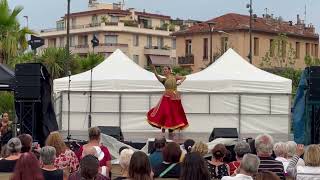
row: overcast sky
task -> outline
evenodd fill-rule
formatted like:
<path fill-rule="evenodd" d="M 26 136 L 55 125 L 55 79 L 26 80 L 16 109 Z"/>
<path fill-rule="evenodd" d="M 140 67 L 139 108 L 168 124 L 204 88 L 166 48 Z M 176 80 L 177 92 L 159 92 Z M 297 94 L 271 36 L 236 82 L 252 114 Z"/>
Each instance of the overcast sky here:
<path fill-rule="evenodd" d="M 243 14 L 248 14 L 248 10 L 246 9 L 246 5 L 250 0 L 125 0 L 125 7 L 127 8 L 131 7 L 140 10 L 144 9 L 148 12 L 161 13 L 159 14 L 169 15 L 174 18 L 178 17 L 185 19 L 206 20 L 231 12 Z M 320 28 L 320 0 L 253 0 L 254 13 L 261 17 L 267 7 L 269 14 L 274 14 L 274 16 L 282 16 L 287 21 L 292 20 L 296 23 L 296 16 L 298 13 L 303 20 L 304 18 L 305 4 L 307 11 L 307 23 L 313 23 L 316 27 L 316 31 L 319 32 Z M 36 30 L 50 28 L 55 28 L 55 21 L 65 14 L 67 7 L 67 0 L 8 0 L 9 4 L 11 7 L 19 5 L 23 6 L 24 9 L 20 16 L 21 25 L 26 25 L 26 21 L 21 17 L 28 16 L 29 18 L 29 27 Z M 71 11 L 74 12 L 84 10 L 87 8 L 88 0 L 71 0 Z M 119 0 L 111 1 L 113 0 L 99 0 L 102 2 L 118 2 Z"/>

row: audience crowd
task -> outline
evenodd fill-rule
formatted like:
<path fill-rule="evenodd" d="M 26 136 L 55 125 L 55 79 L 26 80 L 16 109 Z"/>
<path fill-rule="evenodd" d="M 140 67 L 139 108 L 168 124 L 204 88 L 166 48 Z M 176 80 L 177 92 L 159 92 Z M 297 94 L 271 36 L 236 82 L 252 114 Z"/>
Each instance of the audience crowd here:
<path fill-rule="evenodd" d="M 280 180 L 286 179 L 307 180 L 313 180 L 320 179 L 320 145 L 310 145 L 305 148 L 303 145 L 297 145 L 294 141 L 282 142 L 275 142 L 271 136 L 267 134 L 261 134 L 251 141 L 237 141 L 233 148 L 228 147 L 223 144 L 216 144 L 213 148 L 209 150 L 208 145 L 202 142 L 196 142 L 191 139 L 186 140 L 181 146 L 174 142 L 167 142 L 164 137 L 154 139 L 154 148 L 149 155 L 141 151 L 134 151 L 125 146 L 119 149 L 119 165 L 121 168 L 121 174 L 116 177 L 112 172 L 111 157 L 108 148 L 101 143 L 101 133 L 98 127 L 93 127 L 88 129 L 88 143 L 83 145 L 78 149 L 73 151 L 67 146 L 59 132 L 51 132 L 42 148 L 37 144 L 33 142 L 32 136 L 25 134 L 10 138 L 7 142 L 1 144 L 0 174 L 7 174 L 9 179 L 14 180 L 105 180 L 114 179 L 119 180 L 123 179 L 134 180 L 151 180 L 157 178 L 171 178 L 183 180 Z M 1 124 L 0 132 L 4 134 L 10 131 L 6 117 Z"/>

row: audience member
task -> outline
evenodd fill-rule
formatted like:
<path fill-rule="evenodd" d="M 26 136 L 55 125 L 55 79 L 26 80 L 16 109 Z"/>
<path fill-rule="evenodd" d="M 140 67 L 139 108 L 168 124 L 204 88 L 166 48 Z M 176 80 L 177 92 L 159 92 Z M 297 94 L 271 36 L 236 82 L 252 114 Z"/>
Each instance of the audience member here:
<path fill-rule="evenodd" d="M 20 158 L 17 162 L 13 175 L 11 179 L 12 180 L 45 180 L 41 171 L 39 162 L 35 155 L 33 153 L 27 152 L 28 153 L 23 153 Z"/>
<path fill-rule="evenodd" d="M 287 157 L 288 161 L 290 161 L 296 153 L 297 145 L 294 141 L 289 141 L 286 143 L 288 154 L 287 152 Z M 305 166 L 304 160 L 300 158 L 299 159 L 297 163 L 297 166 Z"/>
<path fill-rule="evenodd" d="M 288 162 L 287 157 L 288 152 L 287 148 L 286 143 L 282 142 L 278 142 L 274 144 L 273 149 L 274 153 L 276 157 L 275 160 L 277 160 L 283 163 L 284 163 Z"/>
<path fill-rule="evenodd" d="M 93 155 L 97 157 L 99 161 L 100 160 L 103 158 L 100 147 L 98 146 L 93 146 L 88 148 L 87 148 L 83 150 L 82 157 L 86 156 L 87 155 Z M 100 166 L 99 169 L 99 173 L 103 175 L 104 176 L 109 177 L 109 172 L 110 172 L 108 168 L 105 166 Z"/>
<path fill-rule="evenodd" d="M 255 180 L 280 180 L 280 178 L 276 173 L 269 171 L 262 171 L 258 173 L 257 172 Z"/>
<path fill-rule="evenodd" d="M 149 155 L 149 160 L 151 164 L 151 167 L 154 168 L 163 162 L 163 158 L 162 151 L 166 144 L 166 139 L 163 137 L 159 138 L 155 138 L 154 145 L 154 149 L 156 150 Z"/>
<path fill-rule="evenodd" d="M 210 177 L 206 162 L 201 154 L 197 152 L 193 152 L 186 154 L 185 158 L 182 164 L 180 180 L 210 180 Z"/>
<path fill-rule="evenodd" d="M 18 139 L 20 138 L 11 138 L 8 142 L 6 146 L 7 146 L 7 151 L 9 155 L 9 156 L 5 158 L 0 160 L 0 172 L 13 172 L 15 166 L 17 162 L 21 155 L 21 146 L 22 148 L 21 141 Z"/>
<path fill-rule="evenodd" d="M 87 155 L 83 157 L 80 162 L 80 166 L 79 170 L 75 172 L 70 175 L 69 180 L 106 180 L 110 179 L 98 173 L 99 169 L 99 161 L 97 157 L 93 155 Z"/>
<path fill-rule="evenodd" d="M 319 145 L 312 144 L 307 147 L 305 153 L 303 145 L 299 145 L 297 146 L 296 155 L 291 159 L 287 169 L 288 174 L 293 177 L 296 177 L 297 180 L 311 180 L 320 179 L 320 149 Z M 296 166 L 300 156 L 303 154 L 304 151 L 304 156 L 305 166 Z"/>
<path fill-rule="evenodd" d="M 255 140 L 255 145 L 258 157 L 260 158 L 260 161 L 259 172 L 266 171 L 271 171 L 277 174 L 280 178 L 280 179 L 284 179 L 284 169 L 283 164 L 279 161 L 275 160 L 272 156 L 273 145 L 274 143 L 273 139 L 270 135 L 266 134 L 262 134 L 262 135 L 257 136 Z"/>
<path fill-rule="evenodd" d="M 22 145 L 21 152 L 21 153 L 30 152 L 31 152 L 32 148 L 32 144 L 33 140 L 31 135 L 27 134 L 22 134 L 17 137 L 20 139 Z"/>
<path fill-rule="evenodd" d="M 13 136 L 11 127 L 11 123 L 9 119 L 9 115 L 6 111 L 5 113 L 3 113 L 1 117 L 0 130 L 0 134 L 1 146 L 5 145 L 12 137 Z"/>
<path fill-rule="evenodd" d="M 208 145 L 200 141 L 201 142 L 196 142 L 191 149 L 191 152 L 197 152 L 203 157 L 208 154 Z"/>
<path fill-rule="evenodd" d="M 120 156 L 122 150 L 127 149 L 129 149 L 129 147 L 125 146 L 121 146 L 123 147 L 120 147 L 118 152 Z"/>
<path fill-rule="evenodd" d="M 245 154 L 241 159 L 241 163 L 239 169 L 236 170 L 238 171 L 236 175 L 237 176 L 231 177 L 233 176 L 225 176 L 221 179 L 224 180 L 253 180 L 254 175 L 258 172 L 259 164 L 260 166 L 260 161 L 258 157 L 256 155 L 252 154 Z"/>
<path fill-rule="evenodd" d="M 40 159 L 42 172 L 45 180 L 63 180 L 63 170 L 59 169 L 58 169 L 54 166 L 54 162 L 56 157 L 56 151 L 54 147 L 50 146 L 46 146 L 40 149 Z"/>
<path fill-rule="evenodd" d="M 222 144 L 216 144 L 212 150 L 212 159 L 209 161 L 207 161 L 207 164 L 211 179 L 220 179 L 224 176 L 228 176 L 230 175 L 230 171 L 229 167 L 223 160 L 227 152 L 227 151 L 226 147 Z"/>
<path fill-rule="evenodd" d="M 121 151 L 119 158 L 119 163 L 122 169 L 122 173 L 121 177 L 118 177 L 114 180 L 118 180 L 127 179 L 129 176 L 129 167 L 131 158 L 134 152 L 133 150 L 129 149 L 125 149 Z"/>
<path fill-rule="evenodd" d="M 250 147 L 248 143 L 243 141 L 238 141 L 240 142 L 237 142 L 234 148 L 234 151 L 236 155 L 236 161 L 235 161 L 228 163 L 228 164 L 230 168 L 230 175 L 234 174 L 235 170 L 240 166 L 240 163 L 244 155 L 251 152 L 251 151 Z"/>
<path fill-rule="evenodd" d="M 46 146 L 51 146 L 55 148 L 56 152 L 56 158 L 54 163 L 55 167 L 59 169 L 63 169 L 65 174 L 71 173 L 76 171 L 79 165 L 78 159 L 77 158 L 74 152 L 68 148 L 67 147 L 63 140 L 63 139 L 59 132 L 55 131 L 56 132 L 51 132 L 46 141 Z"/>
<path fill-rule="evenodd" d="M 106 147 L 100 143 L 101 139 L 101 132 L 99 128 L 97 127 L 91 127 L 93 128 L 89 128 L 88 132 L 89 136 L 89 142 L 86 144 L 80 147 L 80 148 L 77 153 L 77 156 L 79 160 L 80 160 L 83 150 L 91 147 L 96 146 L 100 147 L 101 151 L 99 152 L 97 152 L 100 158 L 99 159 L 99 165 L 102 166 L 106 166 L 110 171 L 111 169 L 111 156 L 107 147 Z"/>
<path fill-rule="evenodd" d="M 181 150 L 178 144 L 174 142 L 171 142 L 167 143 L 163 150 L 163 162 L 154 168 L 155 177 L 168 178 L 178 178 L 180 175 L 180 171 L 181 165 L 179 162 L 181 154 Z"/>
<path fill-rule="evenodd" d="M 195 143 L 195 141 L 191 139 L 187 139 L 183 144 L 184 153 L 183 151 L 184 154 L 189 153 L 190 153 L 192 148 Z"/>
<path fill-rule="evenodd" d="M 148 156 L 144 153 L 140 151 L 136 151 L 138 152 L 134 152 L 131 158 L 129 165 L 129 178 L 127 179 L 134 180 L 152 180 L 153 178 L 153 173 L 152 173 L 150 164 Z"/>

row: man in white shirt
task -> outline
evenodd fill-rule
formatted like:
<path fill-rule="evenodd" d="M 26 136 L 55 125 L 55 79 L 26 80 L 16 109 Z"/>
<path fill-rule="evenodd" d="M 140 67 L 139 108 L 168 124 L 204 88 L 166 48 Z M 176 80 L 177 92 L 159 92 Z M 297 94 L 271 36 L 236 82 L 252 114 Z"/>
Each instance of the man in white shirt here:
<path fill-rule="evenodd" d="M 252 176 L 258 172 L 258 168 L 260 164 L 260 160 L 259 159 L 256 155 L 250 154 L 246 154 L 241 161 L 240 168 L 235 172 L 237 172 L 236 176 L 225 176 L 220 180 L 253 180 Z"/>

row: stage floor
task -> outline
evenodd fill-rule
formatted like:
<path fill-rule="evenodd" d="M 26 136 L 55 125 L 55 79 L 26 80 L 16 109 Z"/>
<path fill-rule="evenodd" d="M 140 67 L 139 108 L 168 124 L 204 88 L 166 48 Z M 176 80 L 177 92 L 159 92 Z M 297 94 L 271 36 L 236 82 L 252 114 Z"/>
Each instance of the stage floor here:
<path fill-rule="evenodd" d="M 165 133 L 167 139 L 170 139 L 176 142 L 181 144 L 182 143 L 187 139 L 192 139 L 196 141 L 201 141 L 207 143 L 209 139 L 210 135 L 210 133 L 206 133 L 194 132 L 175 131 L 173 137 L 169 136 L 168 132 Z M 145 143 L 149 138 L 153 138 L 158 137 L 163 135 L 160 130 L 157 132 L 123 132 L 124 140 L 125 141 L 134 142 Z M 72 130 L 71 132 L 70 130 L 71 137 L 72 139 L 81 140 L 87 140 L 88 138 L 88 131 L 76 130 Z M 272 134 L 273 137 L 276 142 L 279 141 L 284 141 L 293 140 L 292 135 L 282 134 Z M 253 138 L 254 138 L 258 135 L 256 134 L 242 134 L 239 138 L 239 139 L 252 137 Z M 66 138 L 67 136 L 67 131 L 60 131 L 63 137 Z"/>

